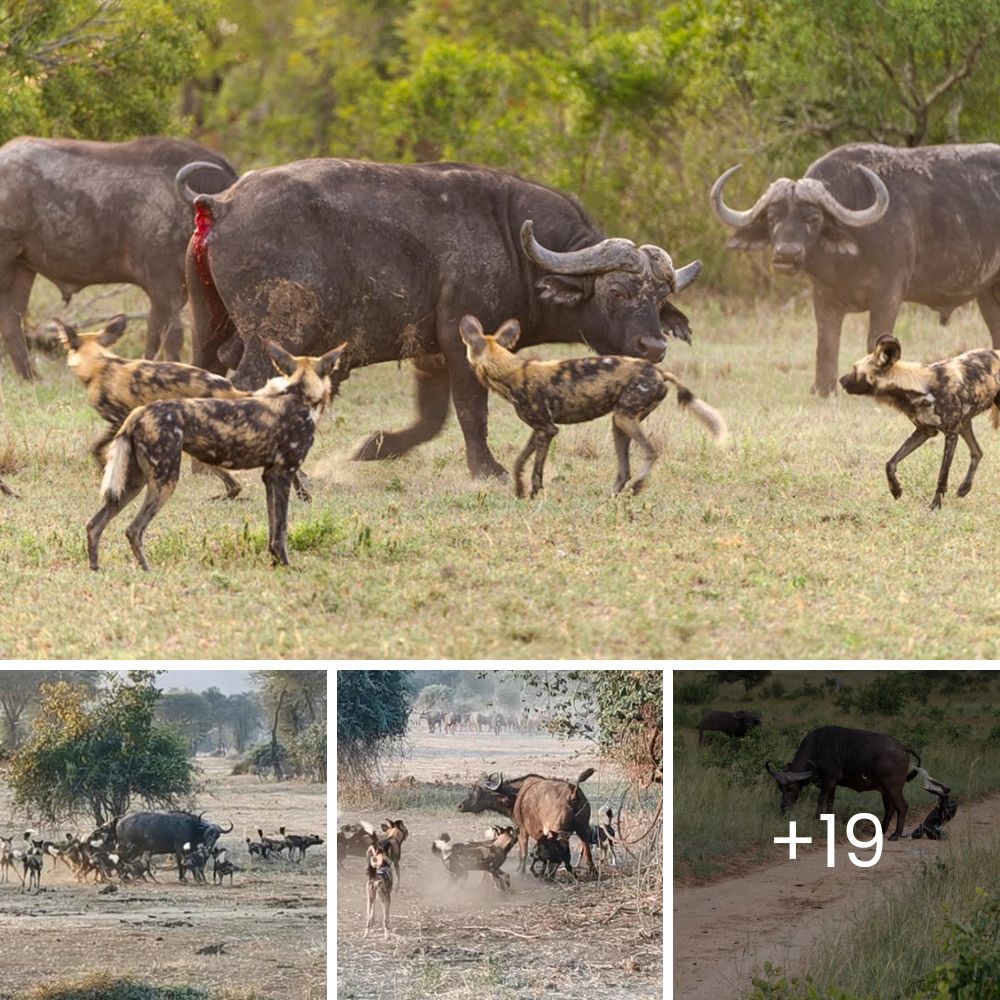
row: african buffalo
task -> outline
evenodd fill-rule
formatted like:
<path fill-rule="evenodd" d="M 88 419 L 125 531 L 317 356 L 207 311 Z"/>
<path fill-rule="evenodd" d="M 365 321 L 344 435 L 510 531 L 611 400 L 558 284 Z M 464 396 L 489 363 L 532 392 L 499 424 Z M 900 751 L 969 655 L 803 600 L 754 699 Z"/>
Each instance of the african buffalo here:
<path fill-rule="evenodd" d="M 458 807 L 458 811 L 477 813 L 489 810 L 513 817 L 518 830 L 520 859 L 518 871 L 526 871 L 528 839 L 538 840 L 551 834 L 574 833 L 580 838 L 584 857 L 591 872 L 596 872 L 591 853 L 589 840 L 590 804 L 579 785 L 594 773 L 594 768 L 588 768 L 573 782 L 531 774 L 504 781 L 501 774 L 475 785 Z"/>
<path fill-rule="evenodd" d="M 736 738 L 742 737 L 749 730 L 761 724 L 761 719 L 755 714 L 742 710 L 736 712 L 714 711 L 706 713 L 698 724 L 699 746 L 703 744 L 704 731 L 717 731 Z"/>
<path fill-rule="evenodd" d="M 905 149 L 873 144 L 852 144 L 836 148 L 811 164 L 801 180 L 776 180 L 748 211 L 735 211 L 723 202 L 723 186 L 738 167 L 725 170 L 712 187 L 711 201 L 720 219 L 735 230 L 726 246 L 738 250 L 773 249 L 773 270 L 786 275 L 804 271 L 811 278 L 818 339 L 814 390 L 822 394 L 835 393 L 842 322 L 846 312 L 869 312 L 867 351 L 872 351 L 878 336 L 891 334 L 902 302 L 918 302 L 938 312 L 943 324 L 955 308 L 975 298 L 990 331 L 994 348 L 1000 348 L 1000 146 L 989 144 L 933 146 Z"/>
<path fill-rule="evenodd" d="M 439 711 L 425 711 L 420 713 L 420 718 L 422 718 L 428 723 L 428 732 L 433 732 L 435 728 L 441 731 L 444 718 L 444 714 Z"/>
<path fill-rule="evenodd" d="M 113 828 L 113 836 L 119 853 L 125 862 L 141 854 L 173 854 L 176 858 L 180 880 L 185 880 L 184 856 L 203 844 L 209 852 L 221 835 L 232 831 L 233 823 L 227 830 L 203 819 L 203 813 L 197 816 L 187 812 L 174 811 L 169 813 L 153 812 L 134 812 L 119 818 Z M 185 844 L 189 845 L 185 852 Z"/>
<path fill-rule="evenodd" d="M 832 812 L 835 788 L 841 786 L 860 792 L 874 790 L 881 793 L 885 812 L 882 827 L 885 834 L 895 813 L 897 829 L 889 839 L 894 840 L 901 836 L 908 806 L 903 794 L 903 785 L 917 775 L 918 770 L 911 767 L 908 755 L 912 753 L 920 767 L 920 756 L 914 751 L 889 735 L 868 731 L 831 726 L 814 729 L 802 741 L 792 761 L 779 772 L 768 761 L 765 768 L 778 784 L 781 794 L 780 814 L 784 815 L 796 801 L 805 784 L 812 783 L 820 786 L 816 816 Z"/>
<path fill-rule="evenodd" d="M 234 381 L 242 388 L 258 387 L 274 374 L 261 344 L 268 336 L 298 355 L 349 340 L 342 371 L 381 362 L 415 358 L 418 420 L 403 432 L 376 432 L 353 456 L 364 460 L 399 456 L 436 435 L 445 421 L 451 396 L 465 438 L 467 463 L 474 476 L 504 475 L 487 444 L 487 392 L 470 369 L 458 328 L 461 316 L 472 313 L 491 330 L 513 317 L 521 324 L 520 348 L 551 342 L 583 342 L 596 352 L 662 360 L 669 335 L 690 341 L 688 321 L 667 299 L 691 283 L 702 268 L 698 260 L 676 271 L 669 255 L 659 247 L 603 238 L 576 201 L 551 189 L 490 168 L 458 163 L 392 164 L 318 158 L 250 172 L 221 195 L 194 195 L 179 178 L 178 191 L 196 206 L 196 228 L 188 249 L 187 272 L 193 306 L 193 363 L 219 373 L 235 367 Z"/>
<path fill-rule="evenodd" d="M 229 161 L 192 142 L 173 138 L 150 137 L 119 143 L 21 137 L 0 148 L 0 330 L 16 371 L 24 378 L 34 377 L 21 323 L 35 278 L 39 273 L 57 285 L 66 303 L 81 288 L 98 283 L 123 282 L 138 285 L 149 295 L 150 305 L 145 354 L 153 358 L 162 346 L 168 359 L 178 360 L 183 334 L 180 312 L 185 300 L 184 254 L 192 229 L 191 211 L 177 195 L 173 183 L 178 169 L 192 160 L 208 161 L 216 170 L 199 170 L 194 182 L 200 190 L 217 193 L 237 179 Z"/>

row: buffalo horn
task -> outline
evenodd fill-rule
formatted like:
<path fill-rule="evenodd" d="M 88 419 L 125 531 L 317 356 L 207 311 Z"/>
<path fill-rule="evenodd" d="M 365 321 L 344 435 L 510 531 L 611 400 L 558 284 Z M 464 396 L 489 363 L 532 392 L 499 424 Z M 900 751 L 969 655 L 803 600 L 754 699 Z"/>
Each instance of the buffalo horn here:
<path fill-rule="evenodd" d="M 193 206 L 198 195 L 187 183 L 187 178 L 193 173 L 201 169 L 223 170 L 223 168 L 214 163 L 206 161 L 195 161 L 182 166 L 175 176 L 175 185 L 179 196 L 188 204 Z"/>
<path fill-rule="evenodd" d="M 879 220 L 885 213 L 889 206 L 890 196 L 885 184 L 877 174 L 866 166 L 858 164 L 858 168 L 867 178 L 875 191 L 875 201 L 868 208 L 857 210 L 848 209 L 837 200 L 826 187 L 817 182 L 815 196 L 817 203 L 823 208 L 837 221 L 847 226 L 861 227 L 869 225 Z"/>
<path fill-rule="evenodd" d="M 716 181 L 711 189 L 710 198 L 713 207 L 718 217 L 726 224 L 734 228 L 739 228 L 750 224 L 767 205 L 772 196 L 774 185 L 770 186 L 751 208 L 744 211 L 740 211 L 730 208 L 724 201 L 722 191 L 729 178 L 743 166 L 738 163 L 724 172 Z"/>
<path fill-rule="evenodd" d="M 221 832 L 224 833 L 230 833 L 234 829 L 234 825 L 231 820 L 229 829 L 223 829 L 220 827 Z"/>
<path fill-rule="evenodd" d="M 787 783 L 787 779 L 784 774 L 775 770 L 769 760 L 766 763 L 766 769 L 771 776 L 777 781 L 779 785 L 783 785 Z"/>
<path fill-rule="evenodd" d="M 702 269 L 702 262 L 696 259 L 683 267 L 675 271 L 675 277 L 676 283 L 675 292 L 680 292 L 693 283 L 700 273 Z"/>
<path fill-rule="evenodd" d="M 484 788 L 491 791 L 497 791 L 502 783 L 502 775 L 498 773 L 489 775 L 482 783 Z M 493 781 L 494 775 L 497 780 Z"/>
<path fill-rule="evenodd" d="M 548 272 L 569 275 L 599 274 L 619 270 L 638 273 L 644 271 L 646 260 L 632 241 L 621 238 L 606 239 L 593 246 L 567 252 L 552 251 L 541 245 L 533 236 L 533 222 L 529 219 L 524 222 L 521 229 L 521 241 L 526 254 L 536 264 Z"/>

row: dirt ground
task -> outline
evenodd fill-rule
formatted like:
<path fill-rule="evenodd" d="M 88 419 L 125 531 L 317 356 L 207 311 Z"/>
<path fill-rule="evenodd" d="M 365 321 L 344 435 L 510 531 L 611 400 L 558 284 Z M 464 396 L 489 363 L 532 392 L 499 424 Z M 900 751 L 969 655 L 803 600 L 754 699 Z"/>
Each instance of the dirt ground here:
<path fill-rule="evenodd" d="M 255 837 L 258 825 L 267 833 L 283 825 L 291 832 L 317 833 L 326 839 L 326 787 L 298 782 L 262 782 L 254 776 L 230 776 L 233 762 L 205 757 L 199 761 L 207 788 L 198 799 L 198 811 L 224 826 L 233 821 L 234 831 L 219 841 L 230 848 L 228 858 L 246 870 L 235 875 L 234 886 L 180 884 L 164 858 L 158 858 L 157 884 L 116 884 L 116 892 L 102 896 L 101 885 L 77 883 L 67 868 L 46 858 L 39 895 L 21 894 L 18 881 L 0 885 L 0 938 L 3 942 L 0 1000 L 11 1000 L 28 987 L 92 971 L 134 976 L 157 985 L 186 985 L 202 987 L 256 987 L 267 1000 L 319 1000 L 326 997 L 326 844 L 310 848 L 302 865 L 285 861 L 250 864 L 243 837 Z M 11 790 L 0 780 L 0 832 L 18 839 L 29 824 L 11 811 Z M 40 834 L 55 841 L 74 828 L 70 823 L 54 831 L 40 826 Z M 94 826 L 81 816 L 77 833 L 84 835 Z M 198 954 L 198 949 L 224 944 L 222 953 Z"/>
<path fill-rule="evenodd" d="M 532 998 L 662 998 L 662 889 L 646 881 L 649 855 L 621 857 L 617 869 L 602 865 L 599 879 L 569 883 L 564 872 L 553 885 L 517 873 L 517 847 L 512 850 L 504 869 L 511 877 L 513 893 L 505 897 L 473 873 L 464 885 L 453 883 L 431 851 L 431 842 L 445 830 L 455 839 L 483 839 L 487 827 L 504 819 L 497 814 L 463 815 L 455 809 L 464 792 L 436 789 L 424 809 L 399 812 L 410 834 L 403 846 L 400 885 L 392 894 L 392 938 L 383 940 L 379 908 L 371 936 L 365 941 L 364 859 L 347 858 L 337 878 L 337 996 L 346 1000 L 419 1000 L 431 996 L 445 1000 L 528 1000 Z M 531 771 L 570 778 L 591 765 L 597 770 L 584 786 L 595 812 L 610 791 L 621 786 L 619 775 L 599 761 L 586 741 L 558 741 L 550 737 L 465 733 L 449 736 L 416 732 L 410 734 L 411 755 L 400 765 L 398 779 L 463 785 L 492 770 L 513 776 Z M 372 812 L 343 811 L 337 823 L 386 819 Z M 571 845 L 575 862 L 580 850 L 575 837 Z"/>
<path fill-rule="evenodd" d="M 913 871 L 922 859 L 949 852 L 955 846 L 996 830 L 1000 824 L 1000 798 L 993 798 L 964 808 L 948 827 L 947 841 L 885 841 L 882 858 L 874 868 L 860 869 L 846 861 L 846 848 L 838 839 L 836 868 L 826 868 L 826 848 L 803 853 L 800 847 L 797 860 L 783 862 L 739 876 L 696 887 L 676 887 L 674 893 L 674 982 L 676 1000 L 717 1000 L 722 997 L 739 998 L 748 990 L 753 969 L 768 960 L 795 974 L 807 964 L 811 950 L 839 927 L 850 926 L 854 914 L 874 903 L 882 889 Z M 775 851 L 787 852 L 787 845 L 776 845 Z M 860 851 L 861 858 L 869 858 L 869 851 Z"/>

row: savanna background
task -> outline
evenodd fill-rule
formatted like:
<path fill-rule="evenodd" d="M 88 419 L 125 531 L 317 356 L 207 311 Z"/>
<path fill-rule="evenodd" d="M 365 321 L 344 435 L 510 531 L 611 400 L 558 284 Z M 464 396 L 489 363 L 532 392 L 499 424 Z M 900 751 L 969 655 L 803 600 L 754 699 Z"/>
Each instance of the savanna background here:
<path fill-rule="evenodd" d="M 150 577 L 135 571 L 121 536 L 128 513 L 104 537 L 102 575 L 85 572 L 83 525 L 98 505 L 98 474 L 86 451 L 102 427 L 58 352 L 40 359 L 41 383 L 22 385 L 0 358 L 0 474 L 24 499 L 0 504 L 0 558 L 5 564 L 0 654 L 8 656 L 913 657 L 997 655 L 997 614 L 989 597 L 1000 566 L 990 539 L 999 472 L 990 441 L 974 493 L 932 516 L 926 510 L 940 452 L 932 442 L 902 466 L 903 499 L 891 502 L 881 469 L 908 432 L 901 418 L 858 399 L 810 397 L 815 333 L 806 279 L 774 279 L 763 254 L 731 254 L 706 198 L 713 179 L 735 161 L 747 164 L 726 193 L 732 205 L 745 208 L 774 176 L 799 176 L 813 158 L 841 142 L 870 139 L 901 145 L 995 139 L 1000 75 L 1000 4 L 995 0 L 840 2 L 541 0 L 299 0 L 279 6 L 258 1 L 14 0 L 0 13 L 0 140 L 27 133 L 118 140 L 152 132 L 191 136 L 227 155 L 241 171 L 307 156 L 470 160 L 518 172 L 578 197 L 606 233 L 665 246 L 678 262 L 703 258 L 704 274 L 679 304 L 692 317 L 694 344 L 672 346 L 666 363 L 730 421 L 733 447 L 719 454 L 670 399 L 647 422 L 664 455 L 644 496 L 612 501 L 613 451 L 608 422 L 563 429 L 553 446 L 543 498 L 517 504 L 507 484 L 470 482 L 455 421 L 433 442 L 397 462 L 357 465 L 345 456 L 371 430 L 403 426 L 411 417 L 409 373 L 390 364 L 359 370 L 344 384 L 306 465 L 315 485 L 313 506 L 291 502 L 292 571 L 273 573 L 266 562 L 263 490 L 252 474 L 240 503 L 211 503 L 216 481 L 188 476 L 149 533 Z M 146 301 L 136 290 L 91 287 L 64 307 L 55 288 L 39 280 L 26 320 L 42 337 L 55 314 L 86 327 L 122 310 L 136 319 L 121 352 L 139 355 Z M 929 312 L 906 307 L 897 326 L 906 358 L 933 358 L 988 343 L 975 307 L 960 309 L 945 330 Z M 508 468 L 527 435 L 502 400 L 491 404 L 491 445 Z M 841 369 L 863 353 L 862 319 L 846 323 Z M 541 348 L 531 356 L 560 357 L 566 349 Z"/>
<path fill-rule="evenodd" d="M 920 1000 L 942 997 L 998 997 L 998 913 L 1000 909 L 1000 672 L 993 670 L 856 670 L 833 666 L 821 670 L 675 671 L 673 675 L 675 986 L 677 997 L 701 998 L 722 983 L 729 995 L 764 1000 Z M 845 862 L 844 822 L 859 811 L 883 815 L 880 794 L 837 789 L 834 808 L 840 855 L 835 870 L 825 868 L 825 824 L 815 818 L 817 788 L 807 785 L 787 817 L 779 818 L 779 790 L 764 766 L 769 761 L 780 771 L 808 732 L 827 724 L 887 733 L 919 752 L 924 767 L 959 799 L 959 812 L 941 842 L 901 840 L 885 844 L 886 852 L 875 869 L 857 870 Z M 755 711 L 763 722 L 738 740 L 711 731 L 699 749 L 697 723 L 711 709 Z M 904 831 L 908 835 L 938 802 L 915 778 L 903 788 L 909 806 Z M 774 836 L 787 836 L 789 820 L 815 843 L 798 849 L 800 860 L 788 861 L 788 847 L 773 845 Z M 752 926 L 745 921 L 748 906 L 757 914 Z M 870 834 L 858 827 L 859 840 Z"/>

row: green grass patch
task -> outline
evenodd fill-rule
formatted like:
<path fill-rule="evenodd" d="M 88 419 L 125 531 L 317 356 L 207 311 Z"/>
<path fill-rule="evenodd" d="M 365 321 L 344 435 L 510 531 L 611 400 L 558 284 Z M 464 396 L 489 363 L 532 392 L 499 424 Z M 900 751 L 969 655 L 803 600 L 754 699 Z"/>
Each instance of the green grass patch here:
<path fill-rule="evenodd" d="M 88 449 L 104 427 L 60 357 L 38 359 L 43 381 L 25 385 L 0 363 L 0 469 L 21 500 L 0 497 L 0 600 L 4 607 L 0 657 L 276 657 L 584 658 L 791 657 L 1000 657 L 1000 615 L 992 595 L 1000 572 L 993 499 L 1000 491 L 1000 446 L 984 427 L 984 457 L 973 492 L 962 501 L 949 494 L 940 512 L 929 512 L 941 446 L 931 442 L 901 466 L 904 496 L 893 502 L 885 485 L 883 465 L 909 432 L 903 417 L 858 398 L 819 399 L 809 394 L 816 337 L 808 301 L 748 305 L 709 298 L 692 290 L 681 303 L 693 319 L 694 346 L 672 345 L 666 365 L 728 418 L 733 445 L 721 454 L 670 396 L 645 423 L 663 455 L 640 497 L 609 497 L 616 464 L 608 419 L 562 428 L 548 465 L 545 492 L 534 502 L 516 501 L 508 484 L 472 482 L 466 470 L 462 435 L 454 419 L 434 441 L 398 461 L 349 463 L 350 450 L 370 431 L 403 427 L 413 420 L 409 366 L 380 365 L 354 371 L 320 425 L 306 466 L 315 500 L 308 506 L 292 496 L 290 510 L 291 570 L 274 570 L 264 550 L 267 517 L 259 473 L 241 474 L 243 499 L 215 502 L 216 479 L 188 474 L 147 533 L 151 574 L 138 572 L 122 534 L 138 502 L 113 521 L 102 540 L 100 575 L 87 569 L 83 526 L 99 505 L 99 476 Z M 929 312 L 907 307 L 897 328 L 910 358 L 953 353 L 988 340 L 975 307 L 959 309 L 944 330 Z M 490 442 L 509 468 L 528 435 L 508 403 L 490 400 Z M 847 322 L 839 366 L 844 370 L 863 352 L 863 317 Z M 58 292 L 40 280 L 30 311 L 38 321 L 60 311 Z M 567 357 L 584 349 L 549 346 L 528 351 L 534 357 Z M 138 324 L 126 336 L 124 351 L 140 354 L 142 332 Z M 141 295 L 101 304 L 140 312 Z M 212 608 L 212 630 L 202 628 L 206 607 Z"/>

